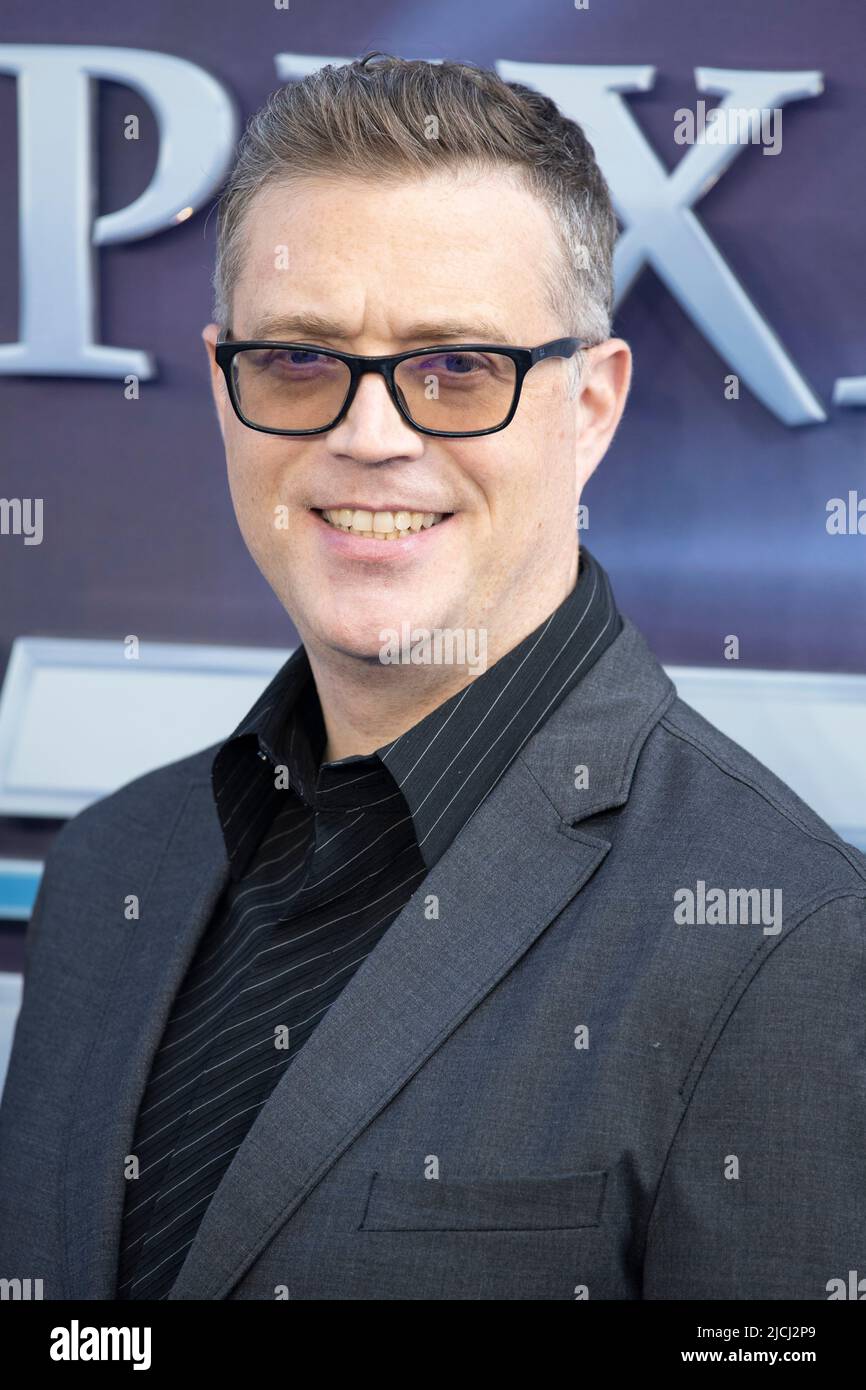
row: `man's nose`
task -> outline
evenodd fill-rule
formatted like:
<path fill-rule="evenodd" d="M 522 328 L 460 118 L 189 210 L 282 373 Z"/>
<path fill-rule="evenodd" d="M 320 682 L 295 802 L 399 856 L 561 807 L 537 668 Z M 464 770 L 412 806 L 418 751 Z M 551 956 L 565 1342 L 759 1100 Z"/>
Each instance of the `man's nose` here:
<path fill-rule="evenodd" d="M 424 436 L 410 426 L 403 418 L 389 392 L 387 384 L 382 376 L 375 373 L 366 373 L 360 379 L 355 396 L 348 411 L 341 421 L 329 434 L 329 443 L 335 450 L 372 458 L 391 457 L 399 454 L 416 456 L 424 450 Z"/>

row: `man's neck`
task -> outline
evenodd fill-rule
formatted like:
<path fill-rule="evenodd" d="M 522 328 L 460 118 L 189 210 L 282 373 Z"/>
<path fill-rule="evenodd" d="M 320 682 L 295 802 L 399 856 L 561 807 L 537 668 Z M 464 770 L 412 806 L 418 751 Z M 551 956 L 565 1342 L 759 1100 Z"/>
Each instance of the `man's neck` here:
<path fill-rule="evenodd" d="M 473 681 L 482 671 L 466 663 L 383 663 L 377 655 L 365 659 L 327 647 L 305 636 L 304 643 L 316 686 L 327 736 L 321 762 L 334 762 L 353 755 L 366 755 L 392 742 Z M 543 623 L 573 589 L 578 573 L 578 557 L 576 551 L 572 571 L 559 592 L 515 618 L 508 626 L 487 622 L 486 670 Z M 499 643 L 491 641 L 492 632 L 499 631 Z"/>

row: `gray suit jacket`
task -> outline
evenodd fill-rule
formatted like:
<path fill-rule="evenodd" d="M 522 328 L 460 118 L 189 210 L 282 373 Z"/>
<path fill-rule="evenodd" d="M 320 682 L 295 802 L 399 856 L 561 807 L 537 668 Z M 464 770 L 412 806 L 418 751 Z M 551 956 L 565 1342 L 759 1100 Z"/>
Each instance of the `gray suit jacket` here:
<path fill-rule="evenodd" d="M 866 1267 L 866 862 L 767 770 L 683 703 L 632 623 L 524 748 L 330 1008 L 261 1111 L 212 1200 L 169 1297 L 176 1299 L 827 1299 L 831 1281 Z M 134 781 L 71 820 L 53 845 L 28 935 L 26 984 L 0 1117 L 0 1277 L 42 1278 L 47 1298 L 113 1298 L 125 1176 L 136 1111 L 173 997 L 227 877 L 227 861 L 209 783 L 212 748 Z M 739 907 L 741 921 L 712 923 L 711 890 L 762 889 L 782 908 L 781 930 Z M 140 898 L 139 920 L 125 917 L 128 894 Z"/>

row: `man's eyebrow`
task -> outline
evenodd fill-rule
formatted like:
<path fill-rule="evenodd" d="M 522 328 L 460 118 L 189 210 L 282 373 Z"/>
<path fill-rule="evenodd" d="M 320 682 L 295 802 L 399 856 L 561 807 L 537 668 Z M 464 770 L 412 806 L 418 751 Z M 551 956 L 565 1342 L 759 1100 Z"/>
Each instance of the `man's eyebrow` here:
<path fill-rule="evenodd" d="M 430 343 L 447 339 L 453 339 L 465 341 L 485 341 L 508 344 L 508 336 L 503 327 L 484 317 L 479 317 L 470 321 L 448 320 L 420 321 L 409 326 L 399 341 L 414 339 Z"/>
<path fill-rule="evenodd" d="M 300 314 L 295 315 L 266 316 L 253 325 L 248 337 L 255 339 L 296 339 L 300 338 L 319 339 L 330 337 L 338 338 L 342 335 L 339 324 L 315 314 Z"/>
<path fill-rule="evenodd" d="M 401 343 L 413 341 L 423 345 L 446 341 L 482 341 L 507 345 L 508 338 L 503 327 L 484 317 L 470 321 L 450 320 L 425 320 L 411 324 L 395 340 Z M 348 337 L 342 325 L 337 322 L 315 314 L 306 313 L 294 315 L 266 316 L 254 324 L 249 336 L 254 339 L 291 340 L 322 343 L 326 340 L 346 341 Z"/>

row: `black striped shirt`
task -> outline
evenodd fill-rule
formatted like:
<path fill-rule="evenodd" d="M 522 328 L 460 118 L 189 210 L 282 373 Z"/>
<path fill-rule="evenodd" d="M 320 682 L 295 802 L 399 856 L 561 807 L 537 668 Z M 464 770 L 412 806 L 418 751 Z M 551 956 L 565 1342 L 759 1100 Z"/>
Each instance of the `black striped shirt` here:
<path fill-rule="evenodd" d="M 582 546 L 578 582 L 554 612 L 519 644 L 397 739 L 372 753 L 320 764 L 327 737 L 311 670 L 303 645 L 289 658 L 240 725 L 214 756 L 212 779 L 231 875 L 175 1000 L 140 1106 L 132 1151 L 139 1159 L 139 1175 L 126 1188 L 118 1277 L 118 1298 L 165 1298 L 178 1273 L 211 1197 L 260 1110 L 315 1025 L 529 738 L 612 642 L 622 627 L 604 570 Z"/>

